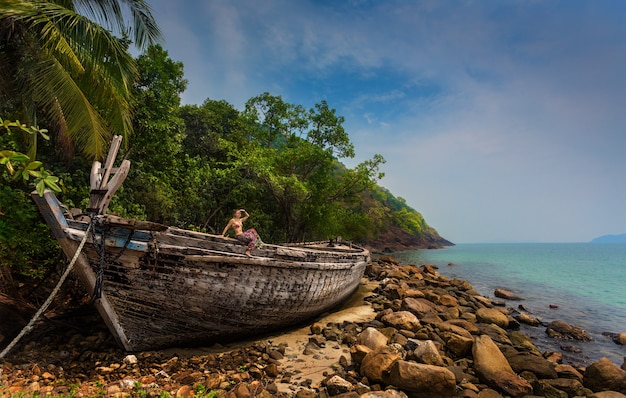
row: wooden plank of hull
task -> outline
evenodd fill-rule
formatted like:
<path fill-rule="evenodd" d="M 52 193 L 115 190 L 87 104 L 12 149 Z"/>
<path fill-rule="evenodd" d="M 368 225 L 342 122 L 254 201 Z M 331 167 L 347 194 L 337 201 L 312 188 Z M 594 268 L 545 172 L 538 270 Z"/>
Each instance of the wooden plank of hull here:
<path fill-rule="evenodd" d="M 251 258 L 243 255 L 245 247 L 233 239 L 170 228 L 162 232 L 139 231 L 114 228 L 106 235 L 107 257 L 111 259 L 105 266 L 102 296 L 95 304 L 111 331 L 125 349 L 131 351 L 178 345 L 209 344 L 219 339 L 255 334 L 295 324 L 327 311 L 347 298 L 357 288 L 369 258 L 369 252 L 346 247 L 328 248 L 319 245 L 314 249 L 268 245 L 254 251 L 258 256 Z M 86 224 L 66 220 L 54 194 L 36 201 L 67 256 L 72 257 L 86 231 Z M 93 290 L 100 257 L 92 243 L 87 243 L 77 263 L 76 273 L 87 288 Z"/>

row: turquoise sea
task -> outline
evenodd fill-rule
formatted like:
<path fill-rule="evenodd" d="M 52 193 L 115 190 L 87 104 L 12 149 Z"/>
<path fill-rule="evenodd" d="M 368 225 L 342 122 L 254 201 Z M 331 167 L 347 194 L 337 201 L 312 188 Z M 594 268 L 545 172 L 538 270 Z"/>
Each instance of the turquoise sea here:
<path fill-rule="evenodd" d="M 557 319 L 584 329 L 594 338 L 593 342 L 583 342 L 552 339 L 545 334 L 546 326 L 532 327 L 523 325 L 522 331 L 532 337 L 536 345 L 543 351 L 559 351 L 564 353 L 564 362 L 576 365 L 587 365 L 605 356 L 620 366 L 624 362 L 626 355 L 626 346 L 617 345 L 605 333 L 626 333 L 626 244 L 573 243 L 519 244 L 461 244 L 440 250 L 418 250 L 395 253 L 394 257 L 405 263 L 417 265 L 430 264 L 438 266 L 439 273 L 448 277 L 468 280 L 481 295 L 492 298 L 495 288 L 508 289 L 523 297 L 524 301 L 507 301 L 506 308 L 516 308 L 521 304 L 534 316 L 539 318 L 546 324 Z M 555 305 L 559 308 L 549 308 Z"/>

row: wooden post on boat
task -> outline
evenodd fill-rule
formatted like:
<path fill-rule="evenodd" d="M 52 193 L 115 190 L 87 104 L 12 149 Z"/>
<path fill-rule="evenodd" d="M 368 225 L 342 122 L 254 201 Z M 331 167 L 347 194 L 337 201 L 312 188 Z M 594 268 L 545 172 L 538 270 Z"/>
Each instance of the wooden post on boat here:
<path fill-rule="evenodd" d="M 87 213 L 105 214 L 106 211 L 113 196 L 127 176 L 130 168 L 130 160 L 124 159 L 118 169 L 113 167 L 123 136 L 115 135 L 112 140 L 108 155 L 104 166 L 98 161 L 94 161 L 90 176 L 90 188 L 91 190 L 89 204 L 87 209 Z M 112 173 L 114 175 L 109 180 Z"/>

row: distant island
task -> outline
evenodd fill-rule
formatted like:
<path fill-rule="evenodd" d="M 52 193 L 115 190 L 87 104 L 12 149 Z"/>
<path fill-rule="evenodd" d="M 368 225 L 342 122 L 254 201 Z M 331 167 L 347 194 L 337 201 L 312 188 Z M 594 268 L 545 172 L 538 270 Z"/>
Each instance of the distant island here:
<path fill-rule="evenodd" d="M 589 243 L 626 243 L 626 232 L 625 234 L 615 235 L 606 235 L 598 237 L 590 241 L 592 242 Z"/>

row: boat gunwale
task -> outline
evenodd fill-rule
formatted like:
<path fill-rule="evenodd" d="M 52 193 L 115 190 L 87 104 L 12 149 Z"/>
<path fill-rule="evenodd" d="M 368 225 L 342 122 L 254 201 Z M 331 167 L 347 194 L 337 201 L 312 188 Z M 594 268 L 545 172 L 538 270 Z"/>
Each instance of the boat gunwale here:
<path fill-rule="evenodd" d="M 142 242 L 146 246 L 146 250 L 137 250 L 140 251 L 148 251 L 148 243 L 156 239 L 158 242 L 158 236 L 170 234 L 174 236 L 193 239 L 197 239 L 201 241 L 211 241 L 219 244 L 239 246 L 242 245 L 237 239 L 195 231 L 186 230 L 175 227 L 171 227 L 164 231 L 157 232 L 130 228 L 126 228 L 122 226 L 113 226 L 110 231 L 131 231 L 130 241 Z M 369 256 L 369 251 L 362 247 L 349 243 L 339 242 L 334 246 L 320 247 L 316 245 L 327 245 L 329 241 L 318 241 L 314 242 L 309 242 L 278 244 L 264 243 L 263 246 L 275 252 L 280 249 L 292 250 L 299 251 L 303 253 L 337 255 L 357 255 Z M 82 231 L 86 231 L 89 222 L 65 218 L 67 226 L 63 230 L 68 237 L 74 235 L 79 239 L 83 238 L 84 234 L 71 232 L 71 230 Z M 223 255 L 237 255 L 237 253 L 226 253 Z M 106 245 L 114 247 L 121 247 L 121 245 Z M 185 246 L 177 245 L 181 247 Z"/>
<path fill-rule="evenodd" d="M 277 258 L 262 256 L 255 256 L 249 257 L 243 254 L 228 252 L 221 252 L 216 250 L 197 248 L 190 248 L 185 246 L 164 244 L 158 244 L 160 254 L 171 255 L 177 255 L 183 258 L 184 261 L 188 261 L 196 263 L 217 263 L 261 266 L 265 267 L 288 268 L 311 269 L 348 269 L 356 266 L 362 263 L 368 263 L 368 254 L 364 252 L 359 252 L 340 261 L 338 257 L 328 261 L 307 261 L 301 258 L 290 259 L 284 258 Z M 127 244 L 129 247 L 125 250 L 143 253 L 150 253 L 149 242 L 131 239 Z M 84 237 L 84 231 L 78 230 L 70 231 L 72 230 L 66 227 L 65 231 L 67 238 L 74 241 L 81 241 Z M 108 249 L 115 248 L 122 248 L 125 246 L 115 239 L 112 245 L 110 240 L 105 240 L 105 244 Z M 176 252 L 168 253 L 168 250 L 174 250 L 179 247 L 182 252 Z M 332 252 L 324 252 L 318 251 L 315 253 L 336 254 Z M 195 251 L 198 253 L 184 253 L 185 250 Z M 88 243 L 92 244 L 91 238 L 88 238 Z M 206 254 L 200 254 L 200 252 L 206 252 Z M 346 253 L 335 253 L 339 255 Z M 277 246 L 278 249 L 283 246 Z"/>

